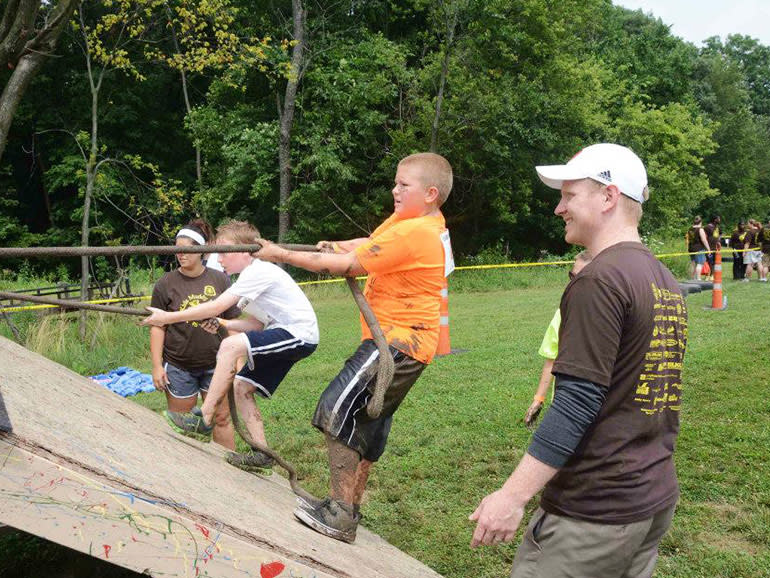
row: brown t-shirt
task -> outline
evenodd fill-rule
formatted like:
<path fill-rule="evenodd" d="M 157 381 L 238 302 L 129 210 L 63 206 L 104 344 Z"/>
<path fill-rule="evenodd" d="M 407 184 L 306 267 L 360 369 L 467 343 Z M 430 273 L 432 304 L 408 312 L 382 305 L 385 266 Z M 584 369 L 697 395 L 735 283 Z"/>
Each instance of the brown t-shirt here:
<path fill-rule="evenodd" d="M 674 504 L 679 496 L 673 457 L 675 440 L 678 433 L 681 402 L 681 371 L 687 336 L 687 311 L 678 284 L 671 273 L 641 243 L 623 242 L 605 249 L 566 288 L 561 301 L 562 321 L 559 338 L 559 349 L 553 372 L 588 380 L 608 388 L 607 396 L 597 417 L 566 464 L 546 486 L 540 505 L 548 512 L 594 522 L 622 524 L 643 520 Z"/>
<path fill-rule="evenodd" d="M 761 249 L 763 253 L 770 255 L 770 223 L 769 223 L 762 226 L 759 237 L 761 244 Z"/>
<path fill-rule="evenodd" d="M 688 249 L 689 252 L 696 252 L 706 250 L 707 248 L 703 246 L 700 236 L 700 231 L 702 227 L 699 225 L 697 226 L 693 226 L 689 229 L 687 233 Z"/>
<path fill-rule="evenodd" d="M 720 230 L 717 224 L 713 223 L 707 224 L 704 228 L 709 245 L 708 249 L 714 250 L 718 241 L 720 237 Z"/>
<path fill-rule="evenodd" d="M 748 243 L 748 250 L 755 250 L 757 243 L 756 244 L 757 238 L 757 232 L 754 228 L 750 228 L 746 233 L 743 241 L 744 243 L 744 249 Z"/>
<path fill-rule="evenodd" d="M 203 273 L 197 277 L 192 278 L 183 274 L 177 269 L 164 275 L 156 284 L 153 290 L 151 305 L 167 311 L 179 311 L 214 299 L 226 290 L 230 285 L 229 277 L 223 273 L 206 267 Z M 166 326 L 163 359 L 174 366 L 190 371 L 214 368 L 216 361 L 216 356 L 221 339 L 219 335 L 210 334 L 200 327 L 197 321 L 170 324 Z M 222 313 L 221 317 L 231 319 L 239 316 L 240 310 L 235 306 Z"/>

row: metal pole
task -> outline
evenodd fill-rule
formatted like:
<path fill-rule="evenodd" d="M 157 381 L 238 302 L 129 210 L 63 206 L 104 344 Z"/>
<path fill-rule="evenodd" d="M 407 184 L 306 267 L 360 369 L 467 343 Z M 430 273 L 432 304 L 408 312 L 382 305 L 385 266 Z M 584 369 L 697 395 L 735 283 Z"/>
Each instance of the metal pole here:
<path fill-rule="evenodd" d="M 0 299 L 4 299 L 24 301 L 57 306 L 70 309 L 84 309 L 97 311 L 146 317 L 150 314 L 145 310 L 97 304 L 86 303 L 81 301 L 66 300 L 51 298 L 40 297 L 17 293 L 0 291 Z"/>
<path fill-rule="evenodd" d="M 144 255 L 172 255 L 186 253 L 226 253 L 241 252 L 254 253 L 260 250 L 262 245 L 258 242 L 254 244 L 230 245 L 167 246 L 110 246 L 98 247 L 94 246 L 80 247 L 0 247 L 0 258 L 59 257 L 107 256 Z M 314 252 L 318 251 L 315 245 L 281 244 L 280 247 L 293 251 Z"/>

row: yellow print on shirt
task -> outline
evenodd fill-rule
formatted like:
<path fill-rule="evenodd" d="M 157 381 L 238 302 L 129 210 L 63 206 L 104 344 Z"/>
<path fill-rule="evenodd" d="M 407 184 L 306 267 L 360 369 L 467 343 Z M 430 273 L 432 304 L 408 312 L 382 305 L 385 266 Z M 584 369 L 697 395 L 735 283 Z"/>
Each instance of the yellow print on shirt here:
<path fill-rule="evenodd" d="M 655 312 L 652 336 L 635 392 L 634 400 L 639 406 L 641 412 L 650 415 L 665 411 L 679 411 L 681 407 L 681 372 L 687 336 L 687 327 L 686 306 L 681 295 L 659 287 L 651 282 L 651 290 L 655 300 L 653 308 Z"/>
<path fill-rule="evenodd" d="M 194 307 L 202 303 L 208 302 L 211 297 L 216 297 L 216 289 L 210 285 L 204 286 L 204 294 L 192 294 L 187 296 L 180 305 L 179 311 Z M 188 323 L 194 327 L 198 327 L 201 323 L 198 321 L 188 321 Z"/>

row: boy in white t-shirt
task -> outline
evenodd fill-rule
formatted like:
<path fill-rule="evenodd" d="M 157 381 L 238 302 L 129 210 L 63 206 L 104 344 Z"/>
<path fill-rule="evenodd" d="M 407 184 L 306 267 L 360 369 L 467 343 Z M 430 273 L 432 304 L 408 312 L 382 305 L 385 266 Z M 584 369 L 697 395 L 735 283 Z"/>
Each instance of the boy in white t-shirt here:
<path fill-rule="evenodd" d="M 208 436 L 212 430 L 216 408 L 234 386 L 236 405 L 253 440 L 267 447 L 262 417 L 253 397 L 255 393 L 269 399 L 293 365 L 315 351 L 319 340 L 318 324 L 313 308 L 304 293 L 286 272 L 274 264 L 256 259 L 248 253 L 220 253 L 219 260 L 227 274 L 239 274 L 238 280 L 216 299 L 178 312 L 170 312 L 148 307 L 152 314 L 142 321 L 143 325 L 163 326 L 173 323 L 212 319 L 236 304 L 249 316 L 234 320 L 216 319 L 232 334 L 221 342 L 208 395 L 199 410 L 195 408 L 192 413 L 166 412 L 169 422 L 184 433 Z M 222 245 L 253 244 L 259 236 L 257 229 L 244 221 L 229 221 L 218 228 L 216 243 Z M 259 451 L 244 455 L 230 454 L 227 461 L 241 467 L 270 467 L 273 459 Z M 238 359 L 248 359 L 247 363 L 238 372 Z M 210 328 L 216 327 L 217 323 L 208 323 Z"/>

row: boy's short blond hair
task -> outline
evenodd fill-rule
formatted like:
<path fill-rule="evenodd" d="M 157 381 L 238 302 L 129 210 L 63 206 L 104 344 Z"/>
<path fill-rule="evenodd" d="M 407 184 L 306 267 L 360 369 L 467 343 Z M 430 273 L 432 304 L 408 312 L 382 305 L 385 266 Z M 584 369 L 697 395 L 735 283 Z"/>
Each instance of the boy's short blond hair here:
<path fill-rule="evenodd" d="M 416 166 L 419 168 L 423 185 L 428 187 L 435 186 L 438 191 L 437 205 L 440 207 L 447 199 L 451 191 L 453 184 L 453 173 L 450 163 L 442 156 L 435 153 L 418 153 L 410 155 L 404 158 L 399 162 L 399 166 Z"/>
<path fill-rule="evenodd" d="M 245 221 L 228 220 L 217 227 L 217 240 L 225 239 L 237 245 L 244 244 L 254 244 L 256 239 L 260 238 L 260 233 L 256 227 Z"/>

